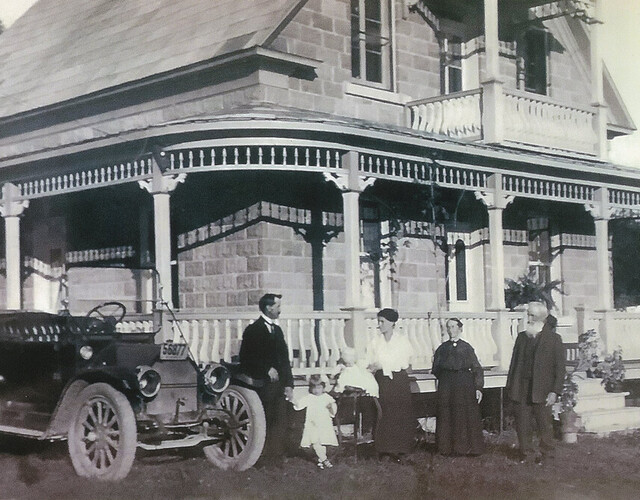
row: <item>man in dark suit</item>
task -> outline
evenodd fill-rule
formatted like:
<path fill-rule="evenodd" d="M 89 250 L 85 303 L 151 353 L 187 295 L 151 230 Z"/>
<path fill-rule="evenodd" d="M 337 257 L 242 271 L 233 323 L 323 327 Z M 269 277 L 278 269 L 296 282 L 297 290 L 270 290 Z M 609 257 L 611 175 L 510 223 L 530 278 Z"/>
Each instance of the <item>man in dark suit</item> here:
<path fill-rule="evenodd" d="M 284 454 L 287 435 L 287 401 L 293 397 L 293 379 L 287 347 L 282 330 L 274 321 L 280 316 L 281 302 L 281 295 L 267 293 L 259 300 L 260 317 L 245 329 L 240 350 L 239 359 L 242 371 L 254 379 L 257 390 L 264 407 L 267 427 L 266 440 L 262 457 L 275 462 L 282 460 Z"/>
<path fill-rule="evenodd" d="M 518 334 L 514 347 L 506 384 L 506 392 L 508 399 L 512 401 L 514 409 L 520 456 L 520 461 L 524 463 L 533 455 L 533 420 L 537 425 L 541 454 L 536 454 L 535 459 L 536 463 L 542 463 L 543 458 L 552 458 L 554 446 L 552 424 L 552 406 L 562 391 L 565 374 L 565 360 L 561 337 L 554 331 L 557 321 L 548 311 L 546 305 L 540 302 L 530 302 L 528 309 L 528 325 L 526 330 Z"/>

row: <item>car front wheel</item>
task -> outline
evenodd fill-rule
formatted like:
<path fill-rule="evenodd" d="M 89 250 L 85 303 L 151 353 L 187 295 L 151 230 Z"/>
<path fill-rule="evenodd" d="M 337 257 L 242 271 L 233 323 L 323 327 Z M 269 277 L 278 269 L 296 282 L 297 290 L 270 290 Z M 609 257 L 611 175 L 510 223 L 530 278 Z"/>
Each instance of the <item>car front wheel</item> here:
<path fill-rule="evenodd" d="M 215 465 L 224 470 L 234 470 L 243 471 L 253 466 L 261 455 L 266 435 L 266 422 L 262 404 L 257 394 L 252 390 L 237 386 L 229 386 L 222 394 L 218 402 L 219 407 L 224 410 L 227 415 L 227 420 L 223 425 L 222 437 L 219 443 L 204 447 L 205 456 Z"/>
<path fill-rule="evenodd" d="M 104 480 L 118 480 L 124 478 L 130 471 L 134 459 L 137 444 L 136 421 L 131 405 L 125 396 L 107 383 L 95 383 L 85 388 L 79 395 L 79 405 L 71 423 L 68 435 L 68 446 L 71 459 L 76 472 L 79 476 Z"/>

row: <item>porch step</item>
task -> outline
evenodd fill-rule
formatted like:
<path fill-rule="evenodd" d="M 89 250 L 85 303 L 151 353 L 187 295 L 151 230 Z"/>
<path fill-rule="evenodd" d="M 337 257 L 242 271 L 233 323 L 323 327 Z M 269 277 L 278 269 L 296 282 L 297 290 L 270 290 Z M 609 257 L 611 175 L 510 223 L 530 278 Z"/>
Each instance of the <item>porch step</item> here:
<path fill-rule="evenodd" d="M 625 397 L 629 395 L 629 392 L 609 393 L 604 392 L 603 394 L 593 395 L 584 395 L 579 393 L 577 400 L 577 403 L 574 409 L 578 414 L 590 411 L 612 409 L 621 409 L 625 407 Z"/>
<path fill-rule="evenodd" d="M 604 434 L 610 432 L 634 429 L 640 429 L 640 407 L 628 407 L 619 409 L 599 410 L 591 411 L 580 413 L 581 420 L 583 431 Z"/>
<path fill-rule="evenodd" d="M 593 378 L 589 379 L 589 378 L 580 379 L 577 374 L 574 375 L 574 379 L 578 386 L 578 399 L 580 399 L 584 396 L 593 396 L 607 394 L 602 383 L 602 379 Z"/>

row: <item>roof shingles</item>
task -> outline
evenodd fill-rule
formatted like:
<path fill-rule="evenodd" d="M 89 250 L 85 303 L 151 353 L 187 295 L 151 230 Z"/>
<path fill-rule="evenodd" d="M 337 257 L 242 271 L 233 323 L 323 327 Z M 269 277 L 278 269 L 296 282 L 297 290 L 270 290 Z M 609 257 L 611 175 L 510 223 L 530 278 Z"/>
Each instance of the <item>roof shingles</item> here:
<path fill-rule="evenodd" d="M 168 71 L 264 43 L 298 0 L 40 0 L 31 9 L 0 37 L 0 117 L 6 117 L 54 104 Z"/>

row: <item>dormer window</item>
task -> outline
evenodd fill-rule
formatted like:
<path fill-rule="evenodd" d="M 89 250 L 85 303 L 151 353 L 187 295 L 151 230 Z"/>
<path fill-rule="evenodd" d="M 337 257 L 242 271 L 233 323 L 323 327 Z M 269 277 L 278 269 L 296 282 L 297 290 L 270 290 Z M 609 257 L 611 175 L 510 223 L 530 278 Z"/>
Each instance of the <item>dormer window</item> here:
<path fill-rule="evenodd" d="M 351 0 L 351 45 L 352 77 L 387 89 L 391 89 L 391 13 L 389 0 Z"/>
<path fill-rule="evenodd" d="M 548 69 L 547 65 L 549 49 L 548 33 L 545 30 L 537 28 L 531 28 L 522 35 L 519 52 L 520 60 L 520 64 L 519 79 L 520 87 L 526 91 L 544 95 L 548 95 Z"/>

